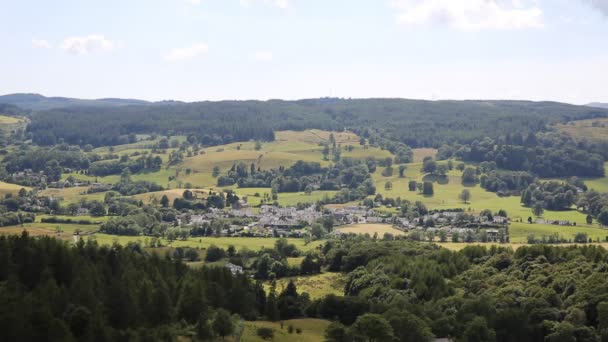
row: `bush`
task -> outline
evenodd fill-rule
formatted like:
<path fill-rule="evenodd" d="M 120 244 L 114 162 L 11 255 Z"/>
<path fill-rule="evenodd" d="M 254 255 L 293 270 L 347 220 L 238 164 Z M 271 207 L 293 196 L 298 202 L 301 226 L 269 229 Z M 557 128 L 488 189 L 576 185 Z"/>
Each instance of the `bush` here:
<path fill-rule="evenodd" d="M 274 336 L 274 329 L 266 327 L 260 327 L 262 328 L 258 328 L 256 332 L 257 336 L 258 336 L 264 340 L 268 340 L 273 338 Z"/>

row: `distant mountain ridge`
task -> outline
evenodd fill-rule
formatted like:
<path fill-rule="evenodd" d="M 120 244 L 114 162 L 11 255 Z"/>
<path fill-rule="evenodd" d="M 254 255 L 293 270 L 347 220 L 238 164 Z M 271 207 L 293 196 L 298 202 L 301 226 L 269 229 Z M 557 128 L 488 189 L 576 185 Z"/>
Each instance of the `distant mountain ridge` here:
<path fill-rule="evenodd" d="M 585 106 L 600 108 L 603 108 L 608 109 L 608 103 L 604 103 L 594 102 L 595 103 L 590 103 Z"/>
<path fill-rule="evenodd" d="M 37 111 L 59 108 L 78 106 L 114 107 L 130 105 L 140 105 L 151 104 L 151 102 L 142 100 L 132 99 L 106 98 L 90 100 L 64 97 L 47 97 L 39 94 L 18 93 L 0 96 L 0 103 L 10 104 L 19 107 L 23 109 Z"/>

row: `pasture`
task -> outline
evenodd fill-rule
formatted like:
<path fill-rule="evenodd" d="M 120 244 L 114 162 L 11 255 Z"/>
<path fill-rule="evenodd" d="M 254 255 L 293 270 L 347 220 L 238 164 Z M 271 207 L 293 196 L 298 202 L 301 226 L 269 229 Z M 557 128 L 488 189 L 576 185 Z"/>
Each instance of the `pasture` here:
<path fill-rule="evenodd" d="M 404 178 L 400 178 L 396 169 L 392 176 L 388 177 L 381 176 L 382 171 L 380 167 L 372 176 L 377 192 L 386 197 L 406 199 L 412 202 L 421 201 L 430 209 L 443 209 L 462 208 L 473 213 L 477 213 L 485 209 L 489 209 L 495 212 L 501 209 L 506 210 L 510 218 L 526 220 L 529 216 L 533 216 L 530 208 L 525 207 L 521 205 L 519 196 L 500 197 L 495 193 L 484 190 L 479 184 L 471 186 L 462 184 L 461 180 L 462 172 L 455 169 L 450 171 L 446 177 L 441 179 L 423 174 L 420 171 L 422 164 L 418 163 L 406 164 L 407 168 Z M 542 217 L 547 220 L 568 220 L 581 225 L 585 224 L 586 215 L 575 210 L 555 211 L 546 210 Z M 409 191 L 408 184 L 411 179 L 417 182 L 432 181 L 434 188 L 434 196 L 426 196 L 416 191 Z M 466 204 L 458 197 L 464 188 L 471 192 L 471 198 Z M 388 181 L 392 182 L 392 189 L 386 190 L 384 184 Z"/>
<path fill-rule="evenodd" d="M 404 232 L 395 228 L 389 224 L 375 224 L 365 223 L 363 224 L 355 224 L 337 228 L 336 230 L 342 233 L 347 234 L 351 233 L 364 235 L 365 234 L 372 236 L 375 234 L 381 239 L 385 233 L 389 233 L 396 236 L 405 235 Z"/>
<path fill-rule="evenodd" d="M 528 235 L 534 234 L 537 239 L 543 236 L 549 236 L 556 233 L 565 238 L 566 239 L 574 239 L 574 236 L 578 233 L 585 233 L 594 241 L 598 240 L 603 243 L 608 235 L 608 229 L 598 228 L 600 227 L 578 226 L 564 226 L 541 224 L 529 224 L 526 222 L 512 222 L 509 227 L 510 237 L 511 243 L 526 243 Z"/>
<path fill-rule="evenodd" d="M 278 294 L 286 288 L 289 281 L 293 281 L 299 293 L 308 293 L 313 300 L 316 299 L 321 298 L 329 294 L 340 296 L 344 295 L 345 274 L 341 273 L 327 272 L 310 276 L 302 276 L 283 278 L 276 280 L 276 290 Z M 270 288 L 270 282 L 266 282 L 264 286 L 267 292 Z"/>
<path fill-rule="evenodd" d="M 283 328 L 280 322 L 258 321 L 245 321 L 243 333 L 240 340 L 244 342 L 262 342 L 266 341 L 262 339 L 256 334 L 257 328 L 262 327 L 272 328 L 274 331 L 274 335 L 273 342 L 314 342 L 323 341 L 325 330 L 330 323 L 329 321 L 318 319 L 294 319 L 282 321 Z M 293 326 L 294 330 L 291 334 L 287 331 L 289 326 Z M 302 329 L 300 334 L 295 332 L 296 328 Z"/>
<path fill-rule="evenodd" d="M 596 118 L 590 119 L 573 121 L 563 124 L 559 124 L 555 125 L 556 130 L 569 135 L 576 139 L 608 140 L 608 118 Z"/>
<path fill-rule="evenodd" d="M 20 189 L 24 188 L 28 191 L 32 190 L 28 187 L 15 184 L 8 183 L 0 181 L 0 196 L 4 196 L 9 193 L 14 195 L 18 193 Z"/>
<path fill-rule="evenodd" d="M 280 131 L 275 134 L 276 140 L 272 142 L 263 142 L 260 151 L 255 149 L 255 141 L 240 142 L 206 148 L 205 153 L 185 159 L 177 168 L 182 171 L 178 177 L 180 181 L 202 187 L 211 187 L 216 185 L 217 181 L 212 175 L 213 168 L 217 166 L 220 170 L 220 174 L 224 174 L 235 164 L 242 162 L 248 165 L 253 163 L 262 169 L 276 168 L 281 166 L 288 167 L 300 160 L 311 162 L 318 162 L 326 166 L 330 162 L 323 160 L 322 152 L 323 148 L 320 144 L 329 140 L 330 132 L 318 130 L 308 130 L 303 132 L 289 131 Z M 341 153 L 343 157 L 362 158 L 373 156 L 377 158 L 392 157 L 390 152 L 374 147 L 365 148 L 359 144 L 359 139 L 354 133 L 346 132 L 333 132 L 337 144 L 341 145 L 343 149 Z M 352 146 L 352 151 L 343 150 L 345 146 Z M 189 174 L 183 171 L 187 169 L 191 170 Z"/>

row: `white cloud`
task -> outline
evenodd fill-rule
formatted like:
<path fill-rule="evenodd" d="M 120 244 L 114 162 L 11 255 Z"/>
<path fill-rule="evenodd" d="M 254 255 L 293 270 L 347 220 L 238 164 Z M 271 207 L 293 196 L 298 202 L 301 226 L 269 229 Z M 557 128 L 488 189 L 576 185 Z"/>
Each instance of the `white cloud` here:
<path fill-rule="evenodd" d="M 543 27 L 543 13 L 534 0 L 393 0 L 389 3 L 397 12 L 397 19 L 400 24 L 413 25 L 439 24 L 461 30 L 475 30 L 490 29 L 505 30 Z"/>
<path fill-rule="evenodd" d="M 67 38 L 62 42 L 61 48 L 66 52 L 71 54 L 78 55 L 87 54 L 99 50 L 112 50 L 114 47 L 114 43 L 110 40 L 106 39 L 103 35 L 89 35 L 85 37 L 76 36 Z"/>
<path fill-rule="evenodd" d="M 170 61 L 177 61 L 181 60 L 190 59 L 206 53 L 208 52 L 208 46 L 203 43 L 196 43 L 188 47 L 182 48 L 176 48 L 171 50 L 164 56 L 165 60 Z"/>
<path fill-rule="evenodd" d="M 269 51 L 258 51 L 254 53 L 252 57 L 254 60 L 264 62 L 268 62 L 273 60 L 273 53 Z"/>
<path fill-rule="evenodd" d="M 32 41 L 32 47 L 38 49 L 48 49 L 52 48 L 52 45 L 47 40 L 43 40 L 35 39 L 33 40 Z"/>
<path fill-rule="evenodd" d="M 262 3 L 266 5 L 277 7 L 281 9 L 286 9 L 290 7 L 290 1 L 288 0 L 240 0 L 240 5 L 244 7 L 249 7 L 254 4 L 257 3 Z"/>
<path fill-rule="evenodd" d="M 608 16 L 608 1 L 606 0 L 585 0 L 583 1 L 594 7 L 605 15 Z"/>

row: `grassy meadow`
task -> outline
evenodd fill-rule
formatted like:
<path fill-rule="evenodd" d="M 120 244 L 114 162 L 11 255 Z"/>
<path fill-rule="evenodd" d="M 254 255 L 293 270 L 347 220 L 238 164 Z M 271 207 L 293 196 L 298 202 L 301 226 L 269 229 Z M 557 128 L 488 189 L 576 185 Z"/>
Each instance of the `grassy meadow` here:
<path fill-rule="evenodd" d="M 364 235 L 365 234 L 372 236 L 376 233 L 380 239 L 386 233 L 394 234 L 392 235 L 397 236 L 406 235 L 403 231 L 393 228 L 393 226 L 389 224 L 374 224 L 367 223 L 363 224 L 355 224 L 341 227 L 336 229 L 339 231 L 346 234 L 351 233 Z"/>
<path fill-rule="evenodd" d="M 324 297 L 325 295 L 332 294 L 339 296 L 344 295 L 345 275 L 346 274 L 329 272 L 319 274 L 310 276 L 303 276 L 283 278 L 276 280 L 276 290 L 279 294 L 286 287 L 289 281 L 293 281 L 296 286 L 299 293 L 308 293 L 313 300 Z M 271 284 L 267 282 L 263 285 L 268 292 Z"/>
<path fill-rule="evenodd" d="M 272 328 L 274 331 L 274 335 L 273 342 L 314 342 L 323 341 L 325 330 L 330 323 L 329 321 L 318 319 L 295 319 L 282 321 L 283 326 L 281 329 L 281 322 L 257 321 L 249 321 L 245 322 L 244 329 L 240 341 L 247 342 L 262 342 L 266 341 L 262 339 L 256 334 L 257 328 L 262 327 Z M 287 331 L 289 326 L 293 326 L 294 330 L 291 334 Z M 296 328 L 302 329 L 300 334 L 295 332 Z"/>
<path fill-rule="evenodd" d="M 23 188 L 29 191 L 32 189 L 28 187 L 15 184 L 8 183 L 0 181 L 0 196 L 4 196 L 9 193 L 14 195 L 16 194 Z"/>
<path fill-rule="evenodd" d="M 555 125 L 555 128 L 559 131 L 567 134 L 575 138 L 581 139 L 604 140 L 608 140 L 608 118 L 596 118 L 590 119 L 573 121 L 563 124 Z"/>

